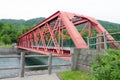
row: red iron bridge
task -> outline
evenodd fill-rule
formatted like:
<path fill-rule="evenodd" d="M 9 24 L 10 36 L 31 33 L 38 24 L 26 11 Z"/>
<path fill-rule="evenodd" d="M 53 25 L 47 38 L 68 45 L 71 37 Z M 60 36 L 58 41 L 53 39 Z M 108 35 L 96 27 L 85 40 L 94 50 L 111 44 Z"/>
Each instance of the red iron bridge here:
<path fill-rule="evenodd" d="M 43 54 L 53 53 L 51 54 L 56 55 L 61 55 L 70 54 L 70 47 L 64 47 L 64 44 L 68 42 L 67 41 L 65 42 L 66 39 L 70 38 L 72 41 L 74 45 L 74 47 L 79 48 L 88 48 L 88 46 L 86 42 L 85 41 L 82 36 L 83 36 L 86 30 L 88 33 L 88 37 L 91 37 L 92 35 L 92 31 L 95 30 L 99 33 L 97 34 L 103 34 L 105 32 L 107 34 L 108 34 L 108 32 L 98 21 L 93 18 L 86 16 L 73 13 L 58 11 L 49 17 L 45 19 L 45 20 L 38 24 L 34 27 L 22 35 L 18 38 L 18 42 L 17 44 L 18 48 L 35 52 Z M 106 35 L 106 39 L 109 41 L 113 41 L 114 39 L 111 35 Z M 109 45 L 114 48 L 119 46 L 119 44 L 117 43 L 110 43 Z M 78 25 L 83 25 L 83 26 L 81 30 L 82 31 L 78 31 Z M 70 58 L 66 58 L 64 59 L 68 59 Z"/>

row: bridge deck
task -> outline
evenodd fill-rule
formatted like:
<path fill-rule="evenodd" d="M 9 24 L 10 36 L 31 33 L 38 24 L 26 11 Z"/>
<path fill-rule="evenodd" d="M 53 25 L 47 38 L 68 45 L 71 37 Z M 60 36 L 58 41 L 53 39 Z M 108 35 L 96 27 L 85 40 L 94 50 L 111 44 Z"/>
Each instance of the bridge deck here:
<path fill-rule="evenodd" d="M 61 50 L 66 50 L 70 51 L 71 48 L 74 48 L 72 47 L 60 47 Z M 49 47 L 46 48 L 50 49 L 57 49 L 57 47 L 49 46 Z M 38 48 L 36 47 L 41 48 L 45 48 L 42 46 L 33 46 L 31 47 L 35 47 Z"/>

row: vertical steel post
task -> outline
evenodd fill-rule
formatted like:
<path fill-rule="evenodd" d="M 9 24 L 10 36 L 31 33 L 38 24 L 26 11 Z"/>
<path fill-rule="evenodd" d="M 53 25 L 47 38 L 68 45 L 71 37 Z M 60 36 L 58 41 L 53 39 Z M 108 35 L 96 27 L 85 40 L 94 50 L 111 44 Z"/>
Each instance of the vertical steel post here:
<path fill-rule="evenodd" d="M 24 65 L 25 57 L 25 53 L 23 52 L 21 52 L 21 56 L 20 63 L 20 77 L 24 77 Z"/>
<path fill-rule="evenodd" d="M 52 53 L 47 54 L 49 55 L 48 60 L 48 74 L 50 75 L 52 72 Z"/>

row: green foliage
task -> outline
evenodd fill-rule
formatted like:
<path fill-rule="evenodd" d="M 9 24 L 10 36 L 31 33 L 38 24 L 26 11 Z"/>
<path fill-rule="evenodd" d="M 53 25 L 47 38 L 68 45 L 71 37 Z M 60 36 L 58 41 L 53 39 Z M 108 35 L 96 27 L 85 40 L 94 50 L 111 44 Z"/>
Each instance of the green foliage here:
<path fill-rule="evenodd" d="M 10 25 L 15 26 L 15 28 L 19 29 L 19 27 L 25 23 L 25 20 L 20 19 L 22 20 L 10 19 L 1 19 L 0 21 L 5 24 L 12 24 Z"/>
<path fill-rule="evenodd" d="M 17 32 L 15 28 L 10 24 L 3 24 L 3 22 L 0 30 L 0 42 L 5 44 L 9 44 L 13 43 L 17 41 Z"/>
<path fill-rule="evenodd" d="M 4 24 L 1 22 L 0 23 L 0 28 L 1 30 Z"/>
<path fill-rule="evenodd" d="M 98 20 L 99 23 L 103 26 L 104 26 L 104 28 L 108 30 L 110 32 L 108 29 L 115 30 L 117 30 L 117 32 L 120 31 L 120 24 L 116 23 L 114 23 L 106 21 Z"/>
<path fill-rule="evenodd" d="M 81 71 L 66 71 L 64 72 L 60 72 L 59 74 L 62 80 L 89 80 L 89 74 Z"/>
<path fill-rule="evenodd" d="M 1 38 L 3 43 L 4 42 L 6 44 L 10 44 L 11 43 L 11 39 L 10 36 L 6 35 L 3 35 Z"/>
<path fill-rule="evenodd" d="M 33 27 L 34 26 L 45 19 L 44 17 L 39 17 L 41 18 L 36 18 L 28 20 L 26 20 L 26 21 L 22 19 L 18 20 L 14 19 L 1 19 L 0 22 L 4 23 L 5 24 L 10 24 L 15 27 L 15 28 L 19 30 L 20 27 L 23 26 Z"/>
<path fill-rule="evenodd" d="M 1 41 L 0 42 L 0 46 L 3 45 L 5 44 Z"/>
<path fill-rule="evenodd" d="M 10 44 L 5 45 L 4 42 L 2 45 L 0 41 L 0 48 L 12 48 L 12 45 Z"/>
<path fill-rule="evenodd" d="M 8 19 L 1 19 L 0 22 L 0 45 L 8 44 L 15 43 L 17 42 L 18 36 L 22 35 L 24 33 L 34 26 L 35 25 L 39 23 L 40 22 L 46 18 L 41 17 L 43 18 L 38 18 L 27 20 L 28 21 L 22 20 Z"/>
<path fill-rule="evenodd" d="M 19 27 L 19 30 L 17 30 L 17 34 L 18 33 L 17 37 L 23 34 L 31 28 L 31 27 L 23 25 Z"/>
<path fill-rule="evenodd" d="M 97 54 L 96 59 L 97 60 L 94 60 L 93 64 L 92 62 L 92 67 L 91 80 L 120 80 L 120 50 L 108 50 L 108 53 L 104 53 L 102 56 L 98 56 Z"/>
<path fill-rule="evenodd" d="M 34 26 L 39 23 L 43 21 L 45 18 L 43 17 L 39 17 L 41 18 L 35 18 L 25 21 L 24 24 L 26 26 Z"/>

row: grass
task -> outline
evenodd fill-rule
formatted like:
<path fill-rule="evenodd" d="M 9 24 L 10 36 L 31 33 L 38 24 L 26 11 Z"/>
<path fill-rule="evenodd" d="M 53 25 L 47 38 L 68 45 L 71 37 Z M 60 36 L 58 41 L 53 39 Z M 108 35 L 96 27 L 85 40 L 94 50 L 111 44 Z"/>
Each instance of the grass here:
<path fill-rule="evenodd" d="M 10 44 L 8 45 L 0 45 L 0 48 L 12 48 L 12 45 Z"/>
<path fill-rule="evenodd" d="M 88 73 L 80 71 L 67 71 L 63 72 L 60 72 L 59 75 L 62 80 L 89 80 L 90 75 Z"/>

